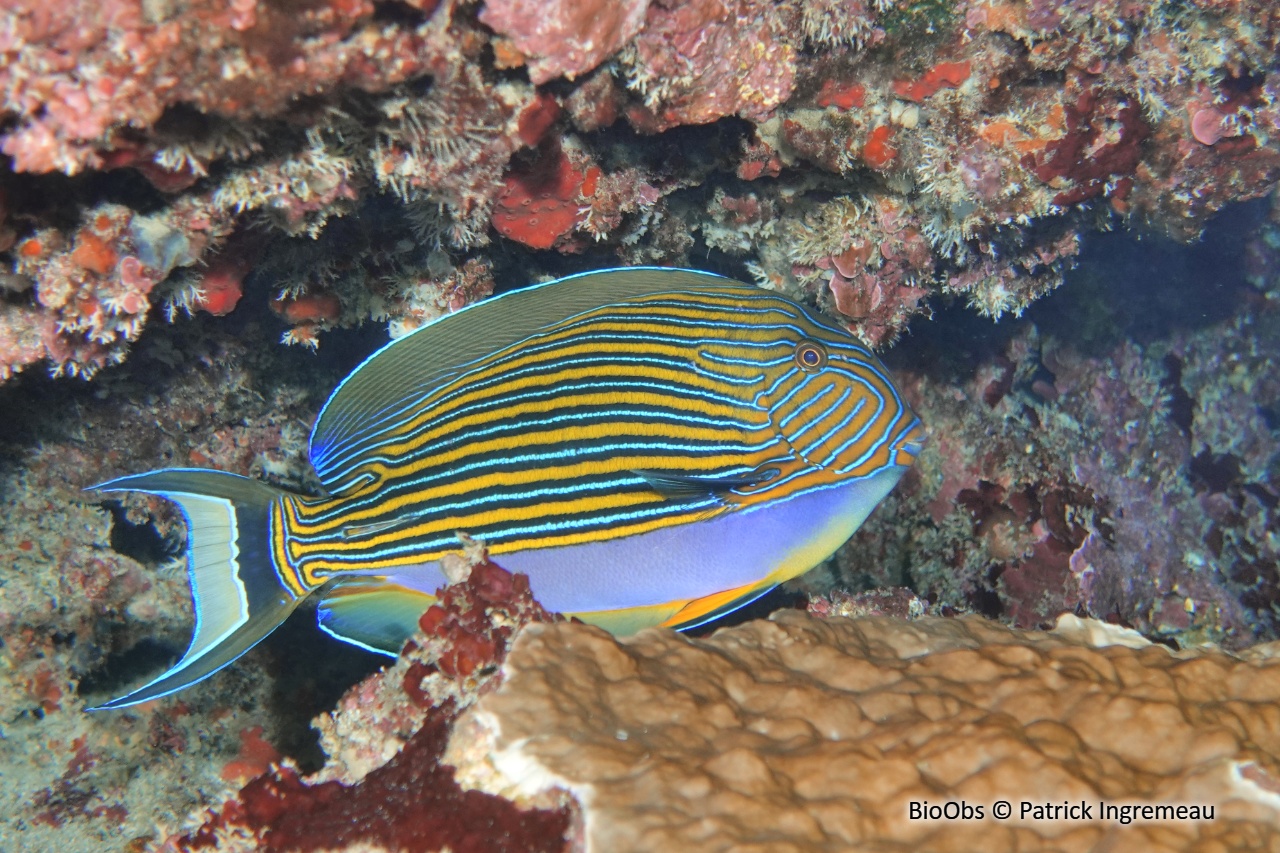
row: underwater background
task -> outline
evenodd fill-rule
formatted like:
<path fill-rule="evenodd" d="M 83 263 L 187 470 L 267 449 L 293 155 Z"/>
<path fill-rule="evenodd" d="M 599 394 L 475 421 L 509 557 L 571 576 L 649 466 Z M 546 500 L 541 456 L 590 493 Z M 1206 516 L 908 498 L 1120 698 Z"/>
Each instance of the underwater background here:
<path fill-rule="evenodd" d="M 1128 3 L 1022 0 L 627 0 L 616 2 L 277 0 L 21 3 L 0 9 L 0 760 L 0 849 L 19 851 L 329 849 L 835 849 L 1086 849 L 1103 842 L 1280 850 L 1280 663 L 1280 288 L 1280 13 L 1264 0 Z M 82 711 L 155 675 L 180 655 L 192 630 L 181 513 L 160 499 L 82 491 L 109 478 L 166 466 L 214 467 L 316 495 L 306 438 L 324 400 L 351 370 L 389 339 L 493 294 L 580 271 L 639 264 L 686 266 L 753 282 L 820 309 L 878 352 L 929 433 L 918 463 L 835 558 L 686 642 L 654 636 L 631 645 L 575 635 L 546 612 L 482 557 L 395 665 L 328 638 L 303 612 L 232 667 L 178 695 L 119 712 Z M 919 799 L 980 801 L 1021 792 L 1041 797 L 1219 804 L 1215 821 L 1175 823 L 909 822 L 905 804 Z M 508 778 L 491 756 L 518 750 L 548 788 Z M 605 665 L 622 654 L 634 663 L 627 678 Z"/>

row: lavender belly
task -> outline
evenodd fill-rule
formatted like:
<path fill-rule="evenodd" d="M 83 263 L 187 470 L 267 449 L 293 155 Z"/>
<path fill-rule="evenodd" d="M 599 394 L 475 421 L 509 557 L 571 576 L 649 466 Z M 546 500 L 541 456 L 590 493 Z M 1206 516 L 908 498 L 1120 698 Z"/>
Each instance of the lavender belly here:
<path fill-rule="evenodd" d="M 575 613 L 628 608 L 696 598 L 758 582 L 782 571 L 786 579 L 814 566 L 846 541 L 906 470 L 888 469 L 871 478 L 808 494 L 777 504 L 624 538 L 559 548 L 521 551 L 496 556 L 494 561 L 510 571 L 528 574 L 534 596 L 550 610 Z"/>

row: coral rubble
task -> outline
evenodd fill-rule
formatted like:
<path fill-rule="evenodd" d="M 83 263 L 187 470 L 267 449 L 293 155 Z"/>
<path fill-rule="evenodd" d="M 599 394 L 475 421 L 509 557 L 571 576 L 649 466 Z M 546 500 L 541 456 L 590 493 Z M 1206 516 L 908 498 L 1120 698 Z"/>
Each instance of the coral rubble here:
<path fill-rule="evenodd" d="M 502 687 L 480 699 L 458 724 L 446 755 L 466 784 L 528 802 L 567 789 L 582 804 L 585 850 L 1006 850 L 1019 849 L 1092 850 L 1111 845 L 1135 849 L 1272 849 L 1277 843 L 1280 779 L 1275 704 L 1280 698 L 1280 667 L 1273 644 L 1237 658 L 1219 652 L 1173 653 L 1125 631 L 1068 617 L 1051 633 L 1014 631 L 974 617 L 907 622 L 881 617 L 816 619 L 793 610 L 695 640 L 653 629 L 621 642 L 592 627 L 570 624 L 532 626 L 518 637 L 505 663 Z M 1132 822 L 1102 814 L 1103 805 L 1195 804 L 1214 809 L 1212 819 Z M 1092 820 L 1056 820 L 1022 810 L 1021 804 L 1092 803 Z M 911 819 L 911 803 L 983 808 L 981 819 Z M 1004 820 L 989 811 L 1000 798 L 1012 801 L 1013 814 Z"/>

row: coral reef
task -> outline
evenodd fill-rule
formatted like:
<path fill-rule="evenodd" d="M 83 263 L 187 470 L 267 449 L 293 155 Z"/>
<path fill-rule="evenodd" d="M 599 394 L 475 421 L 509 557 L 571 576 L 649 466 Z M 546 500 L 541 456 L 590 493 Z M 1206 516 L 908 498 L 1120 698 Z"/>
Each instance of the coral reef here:
<path fill-rule="evenodd" d="M 465 784 L 530 803 L 569 790 L 583 807 L 583 850 L 909 850 L 935 851 L 1040 849 L 1083 851 L 1111 845 L 1136 849 L 1269 849 L 1277 844 L 1280 774 L 1274 705 L 1280 698 L 1280 668 L 1274 643 L 1239 659 L 1219 652 L 1173 653 L 1130 632 L 1066 616 L 1053 633 L 1017 632 L 974 617 L 907 622 L 881 617 L 819 619 L 785 610 L 764 621 L 749 622 L 698 640 L 652 629 L 620 642 L 592 626 L 534 625 L 518 636 L 503 666 L 503 684 L 463 714 L 445 754 Z M 1198 817 L 1130 822 L 1104 807 L 1196 804 Z M 964 819 L 912 819 L 911 806 L 968 806 Z M 1088 819 L 1053 819 L 1048 805 L 1092 803 Z M 991 813 L 1000 799 L 1012 801 L 1012 816 Z"/>
<path fill-rule="evenodd" d="M 276 768 L 246 784 L 229 804 L 193 833 L 160 844 L 159 850 L 325 851 L 360 850 L 434 851 L 443 849 L 460 851 L 535 852 L 563 850 L 568 818 L 564 812 L 523 811 L 499 797 L 459 789 L 440 762 L 450 721 L 447 715 L 429 717 L 390 760 L 352 787 L 336 782 L 309 784 L 288 767 Z"/>
<path fill-rule="evenodd" d="M 0 334 L 0 379 L 7 378 L 32 361 L 47 359 L 54 373 L 91 376 L 103 367 L 123 361 L 128 345 L 139 337 L 146 323 L 152 292 L 173 270 L 195 265 L 209 249 L 221 243 L 231 226 L 228 218 L 205 199 L 192 196 L 176 203 L 159 216 L 143 216 L 119 204 L 101 204 L 84 212 L 84 225 L 70 235 L 55 228 L 40 229 L 16 245 L 12 280 L 31 295 L 34 305 L 6 303 L 3 316 L 5 332 Z M 216 307 L 230 307 L 220 301 Z"/>
<path fill-rule="evenodd" d="M 526 625 L 559 621 L 532 600 L 526 576 L 509 574 L 488 561 L 478 545 L 451 568 L 456 578 L 420 620 L 420 631 L 408 643 L 395 665 L 353 687 L 339 702 L 336 711 L 316 721 L 329 762 L 313 778 L 303 779 L 289 763 L 263 768 L 221 807 L 205 814 L 196 828 L 162 841 L 159 850 L 212 850 L 319 851 L 383 849 L 405 851 L 552 851 L 564 849 L 571 813 L 560 803 L 550 809 L 523 810 L 499 797 L 461 789 L 441 759 L 455 716 L 490 688 L 514 635 Z"/>
<path fill-rule="evenodd" d="M 527 247 L 538 274 L 564 271 L 565 257 L 587 252 L 625 262 L 687 262 L 698 238 L 749 268 L 761 283 L 818 302 L 873 346 L 891 344 L 911 317 L 954 295 L 991 318 L 1021 311 L 1060 284 L 1084 233 L 1129 221 L 1191 239 L 1226 201 L 1264 196 L 1280 177 L 1280 21 L 1270 3 L 1157 3 L 1146 10 L 1091 2 L 1056 6 L 1033 0 L 928 0 L 892 3 L 736 0 L 539 5 L 536 13 L 506 0 L 475 4 L 426 0 L 387 7 L 351 0 L 310 0 L 289 11 L 251 1 L 152 9 L 128 2 L 84 6 L 71 0 L 48 7 L 22 3 L 3 11 L 4 150 L 12 168 L 0 175 L 0 260 L 8 269 L 0 297 L 0 381 L 38 361 L 58 372 L 86 375 L 122 360 L 155 305 L 225 315 L 237 307 L 235 277 L 284 283 L 271 298 L 317 298 L 294 315 L 284 341 L 315 347 L 324 331 L 377 319 L 403 332 L 424 320 L 412 281 L 445 291 L 450 270 L 505 267 Z M 707 198 L 756 198 L 758 213 L 705 222 Z M 263 227 L 252 252 L 215 256 L 227 235 Z M 355 239 L 336 225 L 354 214 L 384 225 Z M 234 276 L 201 276 L 202 265 L 234 268 Z M 263 268 L 287 252 L 292 269 Z"/>
<path fill-rule="evenodd" d="M 162 501 L 103 502 L 84 488 L 114 476 L 159 464 L 207 465 L 305 487 L 306 426 L 324 396 L 309 384 L 332 385 L 345 371 L 294 356 L 266 360 L 239 341 L 180 334 L 165 325 L 141 344 L 132 364 L 147 375 L 147 388 L 139 393 L 66 396 L 72 386 L 26 376 L 0 392 L 6 427 L 0 440 L 0 494 L 7 520 L 0 532 L 6 571 L 0 586 L 0 762 L 6 782 L 0 795 L 0 848 L 13 851 L 143 849 L 157 836 L 156 824 L 176 825 L 200 805 L 222 801 L 239 776 L 262 771 L 268 744 L 277 748 L 293 739 L 287 723 L 271 712 L 275 650 L 264 648 L 218 682 L 199 685 L 175 700 L 108 715 L 83 713 L 83 708 L 161 669 L 188 639 L 191 621 L 183 559 L 184 522 L 172 506 Z M 109 376 L 95 383 L 100 391 L 116 386 Z M 307 688 L 294 699 L 306 707 Z"/>
<path fill-rule="evenodd" d="M 190 634 L 180 558 L 183 524 L 169 503 L 137 496 L 104 504 L 79 489 L 115 475 L 165 464 L 210 466 L 314 490 L 303 454 L 307 426 L 332 387 L 383 338 L 336 331 L 320 354 L 254 345 L 280 323 L 254 295 L 251 276 L 240 304 L 225 320 L 200 309 L 187 325 L 157 324 L 138 341 L 131 361 L 84 386 L 25 374 L 0 391 L 8 428 L 0 442 L 6 524 L 0 546 L 13 565 L 0 590 L 4 691 L 0 760 L 8 778 L 0 834 L 4 848 L 91 850 L 194 837 L 213 811 L 235 825 L 207 831 L 221 844 L 267 835 L 294 814 L 226 810 L 246 784 L 255 803 L 282 797 L 302 814 L 323 796 L 344 795 L 408 748 L 414 759 L 382 771 L 371 785 L 450 786 L 434 768 L 450 714 L 496 686 L 501 655 L 513 627 L 537 611 L 499 606 L 467 583 L 451 589 L 412 648 L 384 674 L 342 692 L 362 674 L 328 674 L 309 625 L 291 648 L 269 642 L 234 666 L 177 697 L 120 713 L 85 715 L 78 710 L 156 672 Z M 1114 267 L 1125 255 L 1110 245 L 1102 267 L 1088 244 L 1069 285 L 1018 320 L 993 326 L 954 307 L 889 354 L 896 378 L 932 433 L 916 467 L 826 573 L 815 572 L 803 584 L 822 594 L 813 611 L 838 615 L 880 613 L 903 619 L 976 610 L 1021 627 L 1047 627 L 1062 612 L 1078 611 L 1127 625 L 1169 645 L 1242 647 L 1277 636 L 1276 475 L 1280 454 L 1273 425 L 1280 398 L 1274 370 L 1279 246 L 1276 222 L 1259 210 L 1212 227 L 1209 242 L 1239 260 L 1240 282 L 1220 259 L 1169 258 L 1174 268 L 1207 268 L 1219 286 L 1209 291 L 1200 272 L 1181 283 L 1158 268 L 1151 282 Z M 777 201 L 756 193 L 754 184 L 704 200 L 703 233 L 772 235 Z M 436 254 L 429 281 L 384 283 L 386 297 L 415 294 L 424 317 L 449 308 L 449 287 L 491 287 L 492 276 L 477 260 L 453 268 Z M 356 292 L 335 248 L 331 270 L 289 299 Z M 1151 315 L 1150 293 L 1159 293 L 1176 324 L 1143 330 L 1131 317 Z M 303 762 L 306 724 L 316 715 L 320 749 Z M 1147 240 L 1137 261 L 1171 255 L 1170 245 Z M 351 218 L 331 223 L 314 243 L 324 242 L 358 224 Z M 290 258 L 266 252 L 260 267 L 286 271 Z M 205 273 L 237 281 L 238 270 L 210 262 Z M 238 232 L 227 241 L 246 255 L 258 250 Z M 833 271 L 850 270 L 850 259 L 828 255 Z M 880 241 L 911 239 L 886 228 Z M 1120 296 L 1112 294 L 1117 274 L 1127 282 Z M 637 164 L 659 184 L 656 166 Z M 198 822 L 177 828 L 195 810 Z"/>
<path fill-rule="evenodd" d="M 593 69 L 632 39 L 644 24 L 648 0 L 631 0 L 621 3 L 606 2 L 586 3 L 565 0 L 533 6 L 509 0 L 494 0 L 484 4 L 479 16 L 481 21 L 509 40 L 509 47 L 501 48 L 495 43 L 495 51 L 516 52 L 503 63 L 507 67 L 516 67 L 525 58 L 531 82 L 541 84 L 562 76 L 571 80 Z"/>
<path fill-rule="evenodd" d="M 669 756 L 629 719 L 659 697 L 719 725 L 762 704 L 853 702 L 846 684 L 810 682 L 789 699 L 759 674 L 788 674 L 785 634 L 820 667 L 925 677 L 958 693 L 944 702 L 900 679 L 866 695 L 903 710 L 922 764 L 857 771 L 890 746 L 859 729 L 861 741 L 822 739 L 815 725 L 757 723 L 698 735 L 723 752 L 690 783 L 677 756 L 634 778 L 692 801 L 708 784 L 726 818 L 743 804 L 813 796 L 768 828 L 795 838 L 893 838 L 902 850 L 1037 844 L 1045 824 L 905 825 L 896 811 L 911 784 L 932 798 L 964 798 L 1020 765 L 1045 767 L 1044 796 L 1182 796 L 1222 807 L 1214 824 L 1159 826 L 1170 848 L 1193 842 L 1263 848 L 1278 843 L 1254 822 L 1278 773 L 1257 705 L 1273 667 L 1215 652 L 1095 649 L 1066 637 L 933 618 L 977 611 L 1015 628 L 1049 628 L 1065 612 L 1101 618 L 1186 651 L 1203 645 L 1238 650 L 1280 637 L 1280 12 L 1266 0 L 1157 0 L 1149 5 L 1045 0 L 20 0 L 0 8 L 0 848 L 74 851 L 172 846 L 368 846 L 341 818 L 430 790 L 435 807 L 514 827 L 511 844 L 553 849 L 609 829 L 590 811 L 535 815 L 456 789 L 439 762 L 453 719 L 481 695 L 499 705 L 547 669 L 499 666 L 516 625 L 547 618 L 489 568 L 453 589 L 383 676 L 300 627 L 183 695 L 109 716 L 79 709 L 159 670 L 190 633 L 182 566 L 183 523 L 170 503 L 134 496 L 106 503 L 81 489 L 122 473 L 205 465 L 317 492 L 303 455 L 309 426 L 328 392 L 384 341 L 510 286 L 613 264 L 686 264 L 754 280 L 821 308 L 869 344 L 885 350 L 907 397 L 932 434 L 917 466 L 830 566 L 795 583 L 830 620 L 792 614 L 696 643 L 654 634 L 631 647 L 576 626 L 535 627 L 517 646 L 534 650 L 564 633 L 610 666 L 635 665 L 660 688 L 617 679 L 584 703 L 616 717 L 579 743 Z M 1229 203 L 1272 195 L 1270 220 L 1234 221 L 1244 284 L 1224 280 L 1224 262 L 1139 287 L 1135 268 L 1098 273 L 1089 253 L 1108 229 L 1193 243 Z M 1172 737 L 1204 732 L 1217 764 L 1190 748 L 1157 769 L 1039 696 L 1087 684 L 1147 713 Z M 490 711 L 470 711 L 451 748 L 486 782 Z M 1151 826 L 1062 828 L 1059 847 L 1153 837 Z M 819 766 L 865 810 L 859 817 L 794 781 Z M 390 846 L 430 845 L 411 810 L 383 814 Z M 625 789 L 559 765 L 550 778 L 568 791 Z M 637 652 L 662 649 L 721 682 L 677 684 L 683 672 Z M 1180 720 L 1163 703 L 1194 674 L 1201 686 Z M 1006 759 L 979 769 L 964 746 L 982 735 Z M 496 849 L 493 835 L 450 835 L 452 849 Z M 842 622 L 835 615 L 889 614 L 912 623 Z M 1161 673 L 1167 688 L 1143 694 L 1143 674 Z"/>
<path fill-rule="evenodd" d="M 268 4 L 196 2 L 181 6 L 152 8 L 126 1 L 108 3 L 9 4 L 4 11 L 3 71 L 0 80 L 5 93 L 3 112 L 15 120 L 0 144 L 18 172 L 76 171 L 150 159 L 150 152 L 134 143 L 135 131 L 153 129 L 175 105 L 187 105 L 207 114 L 231 118 L 253 118 L 282 112 L 297 98 L 345 85 L 374 91 L 433 70 L 440 54 L 439 30 L 426 21 L 414 26 L 388 27 L 375 20 L 373 4 L 365 2 L 307 2 L 291 11 Z M 186 164 L 169 166 L 157 159 L 169 172 L 181 172 Z"/>
<path fill-rule="evenodd" d="M 644 101 L 628 111 L 628 119 L 643 132 L 656 132 L 684 124 L 704 124 L 731 115 L 762 119 L 790 96 L 795 84 L 797 51 L 791 42 L 783 7 L 758 0 L 695 0 L 691 3 L 655 0 L 649 6 L 643 30 L 622 56 L 629 88 L 640 94 Z"/>
<path fill-rule="evenodd" d="M 931 429 L 930 446 L 885 506 L 839 554 L 834 577 L 813 576 L 804 583 L 817 592 L 832 583 L 855 590 L 908 586 L 929 602 L 933 612 L 977 611 L 1026 628 L 1048 625 L 1062 612 L 1079 612 L 1124 624 L 1183 647 L 1212 641 L 1234 649 L 1277 638 L 1280 625 L 1280 550 L 1273 534 L 1280 483 L 1280 444 L 1275 429 L 1280 383 L 1269 365 L 1280 347 L 1275 302 L 1262 287 L 1275 287 L 1274 223 L 1264 221 L 1257 232 L 1238 235 L 1238 244 L 1250 247 L 1242 271 L 1247 279 L 1206 292 L 1200 280 L 1179 283 L 1162 271 L 1129 277 L 1126 302 L 1062 301 L 1005 331 L 1003 349 L 969 361 L 949 349 L 896 372 L 908 399 Z M 1092 345 L 1088 337 L 1125 324 L 1124 309 L 1152 313 L 1140 297 L 1163 292 L 1176 328 L 1144 343 L 1120 336 Z M 1096 251 L 1076 276 L 1080 287 L 1112 288 L 1119 253 L 1100 259 Z M 1218 307 L 1218 318 L 1179 330 L 1188 310 L 1204 311 L 1210 303 Z M 1234 272 L 1215 257 L 1215 273 L 1230 282 Z M 1238 220 L 1217 227 L 1219 241 L 1238 229 Z M 1163 245 L 1139 256 L 1154 258 L 1170 250 Z M 1195 261 L 1187 254 L 1171 262 L 1173 269 Z"/>

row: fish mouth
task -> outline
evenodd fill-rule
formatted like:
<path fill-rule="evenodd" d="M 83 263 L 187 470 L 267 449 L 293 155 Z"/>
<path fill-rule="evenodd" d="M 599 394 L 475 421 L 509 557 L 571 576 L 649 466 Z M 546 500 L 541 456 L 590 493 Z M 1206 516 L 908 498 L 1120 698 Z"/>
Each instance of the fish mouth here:
<path fill-rule="evenodd" d="M 894 464 L 905 467 L 912 465 L 918 456 L 925 442 L 926 434 L 922 422 L 917 418 L 899 440 L 895 449 L 894 458 Z"/>

